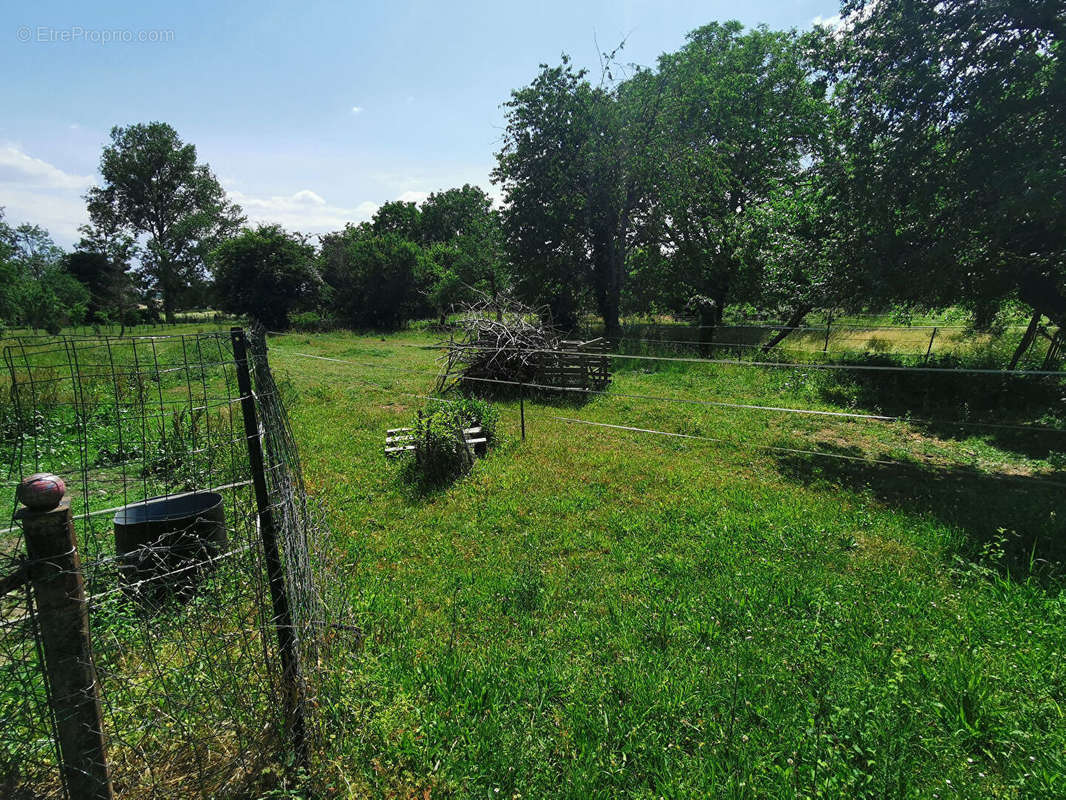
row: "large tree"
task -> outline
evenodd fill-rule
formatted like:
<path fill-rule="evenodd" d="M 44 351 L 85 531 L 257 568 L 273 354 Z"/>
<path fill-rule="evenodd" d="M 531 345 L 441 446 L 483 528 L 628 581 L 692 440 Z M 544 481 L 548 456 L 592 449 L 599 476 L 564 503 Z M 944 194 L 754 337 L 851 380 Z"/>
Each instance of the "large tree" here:
<path fill-rule="evenodd" d="M 827 109 L 824 83 L 813 80 L 801 39 L 796 33 L 771 31 L 763 27 L 747 31 L 736 21 L 707 25 L 690 33 L 684 47 L 659 59 L 659 75 L 665 89 L 656 132 L 650 208 L 644 223 L 644 238 L 668 253 L 672 271 L 665 283 L 675 306 L 685 302 L 699 314 L 708 340 L 729 302 L 756 299 L 761 287 L 765 228 L 757 224 L 756 213 L 774 196 L 782 197 L 799 188 L 813 163 L 818 140 L 823 134 Z"/>
<path fill-rule="evenodd" d="M 228 200 L 222 187 L 207 165 L 198 163 L 195 145 L 183 143 L 172 126 L 159 122 L 112 128 L 111 143 L 104 148 L 100 164 L 104 185 L 90 189 L 87 198 L 90 217 L 95 227 L 124 232 L 143 242 L 140 258 L 141 270 L 160 297 L 166 318 L 171 322 L 185 292 L 206 279 L 205 258 L 227 236 L 237 230 L 243 219 L 239 208 Z"/>
<path fill-rule="evenodd" d="M 375 234 L 371 225 L 365 224 L 358 226 L 348 226 L 344 231 L 326 235 L 323 239 L 319 257 L 320 272 L 329 286 L 329 303 L 331 312 L 337 319 L 354 328 L 375 328 L 394 329 L 424 315 L 430 310 L 426 296 L 426 291 L 430 270 L 425 251 L 420 245 L 396 233 Z"/>
<path fill-rule="evenodd" d="M 1058 0 L 947 0 L 935 3 L 912 0 L 849 0 L 842 5 L 843 27 L 824 33 L 822 44 L 838 107 L 849 125 L 845 168 L 839 172 L 839 200 L 864 221 L 855 231 L 866 257 L 855 265 L 870 274 L 869 287 L 884 298 L 927 305 L 964 304 L 974 311 L 979 322 L 990 319 L 1006 300 L 1019 299 L 1033 308 L 1035 322 L 1044 314 L 1059 325 L 1066 323 L 1066 105 L 1066 7 Z"/>
<path fill-rule="evenodd" d="M 657 83 L 643 72 L 628 81 L 592 86 L 583 70 L 575 70 L 566 56 L 558 67 L 542 65 L 540 74 L 526 87 L 515 91 L 507 104 L 507 128 L 492 179 L 501 184 L 505 195 L 504 222 L 512 252 L 516 287 L 527 301 L 547 303 L 557 322 L 568 328 L 576 324 L 582 297 L 590 295 L 610 337 L 620 335 L 619 307 L 636 212 L 642 200 L 648 148 L 660 97 Z"/>

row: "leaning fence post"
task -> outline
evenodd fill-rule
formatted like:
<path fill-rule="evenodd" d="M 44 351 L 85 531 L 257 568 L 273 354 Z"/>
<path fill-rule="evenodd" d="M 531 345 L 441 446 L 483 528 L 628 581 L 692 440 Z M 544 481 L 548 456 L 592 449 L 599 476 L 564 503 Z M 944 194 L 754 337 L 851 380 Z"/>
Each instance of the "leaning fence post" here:
<path fill-rule="evenodd" d="M 23 479 L 16 493 L 24 506 L 15 515 L 22 525 L 28 559 L 28 576 L 33 590 L 49 700 L 55 721 L 63 779 L 72 800 L 112 800 L 113 791 L 107 765 L 99 690 L 91 654 L 86 595 L 70 504 L 62 480 L 47 474 L 39 474 Z"/>
<path fill-rule="evenodd" d="M 248 341 L 241 327 L 232 327 L 231 333 L 250 470 L 256 501 L 260 536 L 262 541 L 282 670 L 282 683 L 284 699 L 284 711 L 298 765 L 307 766 L 309 756 L 304 713 L 305 697 L 295 632 L 285 585 L 285 579 L 265 475 L 265 468 L 255 402 L 252 392 L 248 356 Z"/>
<path fill-rule="evenodd" d="M 931 354 L 932 347 L 938 331 L 938 327 L 934 326 L 927 349 L 925 357 L 925 361 L 927 364 Z"/>

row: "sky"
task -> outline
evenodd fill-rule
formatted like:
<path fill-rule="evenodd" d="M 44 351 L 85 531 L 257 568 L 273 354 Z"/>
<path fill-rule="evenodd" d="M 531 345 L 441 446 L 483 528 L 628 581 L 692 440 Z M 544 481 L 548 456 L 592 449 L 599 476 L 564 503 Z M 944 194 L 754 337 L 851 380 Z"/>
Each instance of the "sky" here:
<path fill-rule="evenodd" d="M 831 0 L 748 0 L 745 4 L 684 0 L 546 0 L 542 2 L 279 2 L 49 2 L 5 3 L 0 12 L 0 159 L 0 200 L 8 224 L 31 222 L 47 228 L 59 244 L 70 248 L 87 219 L 83 194 L 100 180 L 97 165 L 112 126 L 154 121 L 169 122 L 209 166 L 252 222 L 279 222 L 289 229 L 317 235 L 369 218 L 380 203 L 395 199 L 420 201 L 432 192 L 469 182 L 497 195 L 489 180 L 504 126 L 504 104 L 512 91 L 532 81 L 542 63 L 556 64 L 564 52 L 599 75 L 599 55 L 626 40 L 619 61 L 652 66 L 659 54 L 679 49 L 687 32 L 708 22 L 736 19 L 749 26 L 803 29 L 834 18 L 840 7 Z"/>

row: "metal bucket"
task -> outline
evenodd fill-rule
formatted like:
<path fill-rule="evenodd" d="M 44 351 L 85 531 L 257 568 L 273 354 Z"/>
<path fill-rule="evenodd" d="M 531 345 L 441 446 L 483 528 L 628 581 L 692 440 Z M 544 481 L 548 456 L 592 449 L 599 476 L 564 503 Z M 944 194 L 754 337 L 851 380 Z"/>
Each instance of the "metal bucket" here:
<path fill-rule="evenodd" d="M 174 497 L 156 497 L 128 505 L 114 516 L 115 542 L 121 582 L 126 589 L 140 597 L 156 598 L 175 591 L 183 592 L 193 589 L 202 575 L 213 567 L 212 560 L 226 550 L 227 541 L 223 496 L 214 492 L 196 492 Z"/>

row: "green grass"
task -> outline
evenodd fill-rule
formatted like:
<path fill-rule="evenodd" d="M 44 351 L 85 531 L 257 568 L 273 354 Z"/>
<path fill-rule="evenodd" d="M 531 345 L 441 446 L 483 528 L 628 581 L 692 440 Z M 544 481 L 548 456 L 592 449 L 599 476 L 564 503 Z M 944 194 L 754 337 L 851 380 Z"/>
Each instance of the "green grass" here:
<path fill-rule="evenodd" d="M 499 441 L 465 478 L 433 492 L 409 486 L 382 453 L 385 429 L 410 424 L 434 381 L 434 335 L 418 330 L 389 335 L 326 334 L 271 337 L 269 358 L 287 397 L 308 488 L 332 524 L 332 584 L 322 587 L 336 620 L 358 626 L 363 636 L 329 627 L 315 706 L 332 744 L 316 754 L 314 783 L 325 797 L 1060 797 L 1066 794 L 1066 597 L 1063 593 L 1066 433 L 961 427 L 945 422 L 889 422 L 649 400 L 638 395 L 781 407 L 1066 427 L 1062 385 L 1051 380 L 933 374 L 905 375 L 618 359 L 610 391 L 583 404 L 533 397 L 526 402 L 527 440 L 520 441 L 518 401 L 500 401 Z M 180 408 L 225 391 L 217 365 L 200 378 L 178 369 L 114 384 L 102 351 L 86 349 L 80 401 L 88 410 L 85 454 L 64 387 L 64 352 L 39 361 L 44 416 L 34 444 L 43 467 L 67 474 L 89 460 L 90 509 L 123 503 L 122 459 L 153 466 L 132 478 L 146 494 L 243 477 L 243 459 L 220 465 L 182 450 Z M 194 624 L 246 627 L 240 585 L 220 577 L 215 619 L 191 612 L 153 630 L 150 650 L 189 665 L 167 675 L 189 696 L 179 723 L 195 735 L 257 685 L 233 653 L 234 673 L 212 661 L 203 678 Z M 151 709 L 151 679 L 123 685 L 136 671 L 134 638 L 149 634 L 116 615 L 94 620 L 111 714 Z M 136 443 L 144 430 L 109 404 L 109 395 L 168 409 L 148 435 L 175 444 L 147 454 L 116 451 L 118 433 Z M 180 339 L 139 344 L 169 365 L 184 363 Z M 562 417 L 705 437 L 671 438 L 562 421 Z M 89 558 L 105 551 L 110 533 L 106 516 L 81 546 Z M 165 754 L 166 728 L 150 728 L 139 746 Z M 233 415 L 216 408 L 213 431 L 232 441 Z M 179 782 L 195 757 L 155 765 Z M 135 773 L 139 756 L 130 757 L 115 768 Z M 811 450 L 857 459 L 818 457 L 794 451 Z"/>
<path fill-rule="evenodd" d="M 336 685 L 322 705 L 337 738 L 326 773 L 333 794 L 357 797 L 1060 797 L 1066 794 L 1066 603 L 1062 590 L 1064 489 L 1039 482 L 1066 480 L 1056 467 L 1066 434 L 996 433 L 902 422 L 890 423 L 650 402 L 616 395 L 640 394 L 831 410 L 898 411 L 899 386 L 880 398 L 876 384 L 841 381 L 836 373 L 727 366 L 631 362 L 617 371 L 610 393 L 583 406 L 527 402 L 527 441 L 518 440 L 518 402 L 501 402 L 500 443 L 464 480 L 430 495 L 410 491 L 382 456 L 384 430 L 411 421 L 432 381 L 434 352 L 407 346 L 433 342 L 428 334 L 411 332 L 388 336 L 339 334 L 272 338 L 271 363 L 299 394 L 290 410 L 310 492 L 324 503 L 343 566 L 340 615 L 352 617 L 367 636 L 360 654 L 334 666 Z M 974 377 L 967 409 L 947 407 L 934 386 L 923 399 L 923 414 L 1020 423 L 1061 419 L 1057 404 L 980 402 L 1024 393 Z M 732 444 L 662 437 L 559 422 L 560 416 L 719 438 Z M 907 464 L 891 465 L 796 455 L 759 446 L 819 450 Z M 296 352 L 360 362 L 363 366 L 303 358 Z"/>

